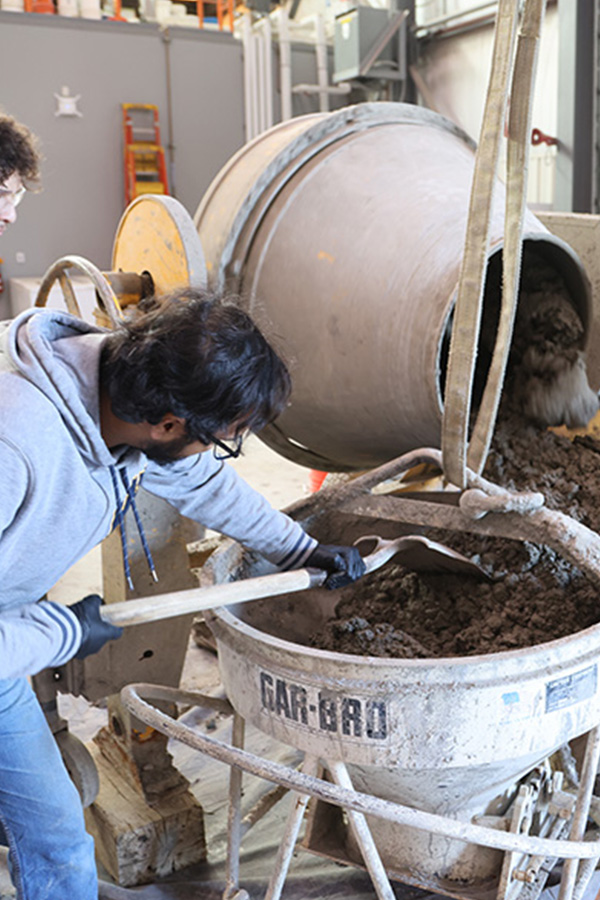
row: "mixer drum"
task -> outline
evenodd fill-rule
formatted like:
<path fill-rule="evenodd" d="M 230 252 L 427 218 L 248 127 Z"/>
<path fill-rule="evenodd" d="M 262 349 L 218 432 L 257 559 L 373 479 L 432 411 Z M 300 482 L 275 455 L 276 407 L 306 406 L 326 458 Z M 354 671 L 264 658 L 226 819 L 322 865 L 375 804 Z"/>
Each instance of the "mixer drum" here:
<path fill-rule="evenodd" d="M 293 384 L 292 405 L 260 437 L 292 461 L 326 471 L 371 468 L 418 446 L 439 446 L 450 317 L 455 301 L 466 228 L 475 149 L 472 139 L 445 118 L 413 105 L 390 103 L 361 104 L 329 114 L 305 116 L 277 125 L 246 146 L 216 175 L 194 217 L 206 256 L 209 281 L 234 290 L 291 365 Z M 560 275 L 588 334 L 591 296 L 585 273 L 575 253 L 528 212 L 525 221 L 525 266 L 548 262 Z M 490 233 L 486 304 L 498 308 L 505 192 L 498 181 Z"/>

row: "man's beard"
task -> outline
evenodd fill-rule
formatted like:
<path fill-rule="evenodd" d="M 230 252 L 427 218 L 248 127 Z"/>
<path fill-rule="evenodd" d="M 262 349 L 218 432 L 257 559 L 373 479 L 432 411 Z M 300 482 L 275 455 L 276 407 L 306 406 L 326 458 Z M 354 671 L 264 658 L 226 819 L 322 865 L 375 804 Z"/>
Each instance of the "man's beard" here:
<path fill-rule="evenodd" d="M 153 462 L 159 465 L 167 465 L 176 461 L 181 458 L 182 451 L 192 442 L 187 435 L 183 435 L 168 442 L 154 441 L 149 441 L 141 448 L 144 454 Z"/>

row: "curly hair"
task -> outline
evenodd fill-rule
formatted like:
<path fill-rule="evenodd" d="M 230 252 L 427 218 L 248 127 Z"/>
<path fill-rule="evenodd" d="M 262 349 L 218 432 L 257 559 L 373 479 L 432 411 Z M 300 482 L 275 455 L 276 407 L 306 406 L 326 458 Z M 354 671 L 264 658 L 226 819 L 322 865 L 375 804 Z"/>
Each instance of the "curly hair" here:
<path fill-rule="evenodd" d="M 123 323 L 107 337 L 103 345 L 100 374 L 102 387 L 107 391 L 114 414 L 126 421 L 157 423 L 169 412 L 184 419 L 189 439 L 205 441 L 236 424 L 237 435 L 246 430 L 258 431 L 275 419 L 286 405 L 291 389 L 290 375 L 285 364 L 249 316 L 229 299 L 200 289 L 184 288 L 155 299 L 147 311 Z"/>
<path fill-rule="evenodd" d="M 37 138 L 31 133 L 27 127 L 18 122 L 11 116 L 5 115 L 0 112 L 0 183 L 5 182 L 13 173 L 17 172 L 26 186 L 31 187 L 38 181 L 39 175 L 40 157 Z"/>

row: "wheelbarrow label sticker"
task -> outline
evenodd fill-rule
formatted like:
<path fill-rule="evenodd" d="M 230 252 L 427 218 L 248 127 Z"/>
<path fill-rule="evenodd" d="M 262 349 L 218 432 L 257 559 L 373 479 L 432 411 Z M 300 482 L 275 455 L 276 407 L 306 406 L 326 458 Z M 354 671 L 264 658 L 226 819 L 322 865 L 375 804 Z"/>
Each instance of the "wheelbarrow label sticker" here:
<path fill-rule="evenodd" d="M 308 731 L 334 734 L 363 743 L 387 741 L 388 735 L 388 712 L 386 701 L 341 695 L 288 681 L 262 670 L 259 675 L 262 712 L 272 718 L 279 718 L 287 723 L 292 723 Z"/>
<path fill-rule="evenodd" d="M 593 696 L 597 690 L 597 663 L 593 665 L 567 676 L 546 683 L 546 700 L 545 709 L 546 713 L 576 704 Z"/>

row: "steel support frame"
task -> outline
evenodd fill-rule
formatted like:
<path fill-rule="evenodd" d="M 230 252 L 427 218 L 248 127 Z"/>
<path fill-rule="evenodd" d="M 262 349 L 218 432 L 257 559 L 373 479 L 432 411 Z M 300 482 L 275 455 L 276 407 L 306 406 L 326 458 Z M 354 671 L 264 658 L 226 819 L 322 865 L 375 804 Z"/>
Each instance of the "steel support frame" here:
<path fill-rule="evenodd" d="M 600 853 L 600 840 L 585 841 L 581 835 L 581 825 L 587 817 L 592 797 L 592 777 L 600 750 L 600 725 L 589 731 L 582 781 L 577 795 L 576 810 L 569 840 L 559 840 L 527 834 L 513 834 L 428 813 L 353 790 L 343 764 L 323 764 L 333 772 L 334 784 L 315 777 L 317 761 L 307 756 L 302 772 L 243 750 L 244 728 L 242 719 L 236 714 L 232 745 L 202 735 L 151 705 L 148 700 L 166 700 L 217 709 L 234 714 L 227 702 L 199 694 L 156 685 L 134 684 L 123 689 L 121 696 L 125 707 L 139 719 L 168 736 L 180 741 L 231 767 L 227 880 L 222 900 L 247 900 L 247 894 L 239 885 L 239 856 L 241 840 L 241 773 L 246 772 L 294 791 L 298 796 L 287 823 L 272 879 L 265 900 L 279 900 L 304 809 L 309 796 L 342 807 L 360 832 L 357 836 L 379 900 L 388 900 L 389 880 L 366 828 L 365 813 L 454 838 L 509 852 L 527 854 L 533 857 L 560 858 L 567 861 L 560 891 L 560 900 L 574 900 L 580 896 L 580 888 L 590 879 L 584 862 L 579 877 L 577 861 L 597 860 Z"/>

